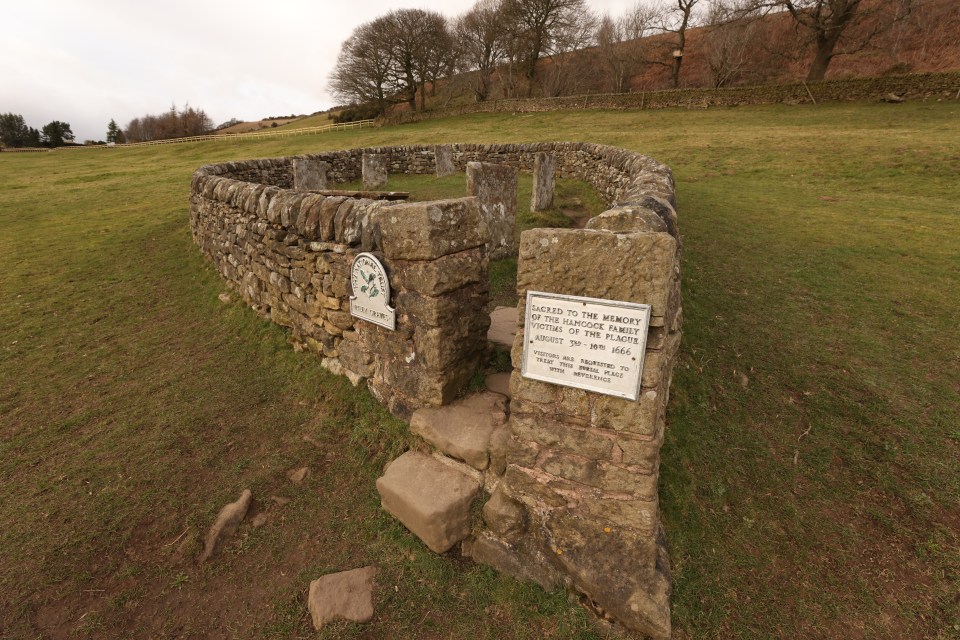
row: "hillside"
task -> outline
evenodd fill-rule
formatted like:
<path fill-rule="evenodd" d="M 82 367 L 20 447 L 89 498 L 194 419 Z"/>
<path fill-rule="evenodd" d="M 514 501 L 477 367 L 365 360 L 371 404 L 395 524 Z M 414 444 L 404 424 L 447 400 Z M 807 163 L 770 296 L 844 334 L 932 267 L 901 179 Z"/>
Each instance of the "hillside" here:
<path fill-rule="evenodd" d="M 800 82 L 806 78 L 815 52 L 809 32 L 799 28 L 789 14 L 781 12 L 754 19 L 715 26 L 699 26 L 688 29 L 678 87 L 682 88 L 743 86 Z M 869 20 L 848 29 L 828 69 L 825 79 L 960 70 L 960 13 L 954 0 L 914 0 L 910 14 L 873 38 L 867 37 L 877 25 Z M 532 97 L 541 97 L 617 93 L 616 73 L 626 74 L 624 84 L 632 93 L 673 88 L 671 70 L 676 42 L 673 34 L 658 34 L 605 49 L 596 46 L 539 60 Z M 428 88 L 427 109 L 432 109 L 473 103 L 472 86 L 477 82 L 476 70 L 447 78 Z M 493 73 L 488 100 L 527 97 L 528 92 L 519 66 L 502 65 Z M 410 108 L 406 103 L 392 106 L 393 113 L 404 113 Z M 621 71 L 614 72 L 614 59 L 619 60 Z M 868 0 L 868 7 L 887 0 Z"/>
<path fill-rule="evenodd" d="M 246 133 L 271 128 L 275 128 L 304 120 L 309 118 L 278 118 L 276 119 L 266 118 L 258 121 L 241 122 L 219 130 L 215 131 L 216 134 L 227 134 Z M 312 126 L 310 125 L 301 125 L 304 126 Z"/>

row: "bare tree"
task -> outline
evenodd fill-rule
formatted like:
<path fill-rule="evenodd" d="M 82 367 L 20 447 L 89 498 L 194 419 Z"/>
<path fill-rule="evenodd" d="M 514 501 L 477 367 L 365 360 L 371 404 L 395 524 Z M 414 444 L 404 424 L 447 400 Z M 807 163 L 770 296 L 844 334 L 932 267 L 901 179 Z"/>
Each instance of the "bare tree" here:
<path fill-rule="evenodd" d="M 748 59 L 749 48 L 754 42 L 757 22 L 745 9 L 745 0 L 711 0 L 706 19 L 707 30 L 704 36 L 704 52 L 714 88 L 722 87 L 739 77 Z"/>
<path fill-rule="evenodd" d="M 664 7 L 660 15 L 660 28 L 663 32 L 672 35 L 665 41 L 670 47 L 671 62 L 666 63 L 671 69 L 671 83 L 674 89 L 679 87 L 680 72 L 686 50 L 687 29 L 696 25 L 698 19 L 695 10 L 702 0 L 672 0 L 671 4 Z M 661 59 L 660 63 L 664 64 Z"/>
<path fill-rule="evenodd" d="M 330 78 L 330 90 L 342 103 L 367 104 L 374 104 L 380 113 L 384 113 L 388 105 L 394 103 L 395 87 L 390 84 L 394 64 L 393 51 L 388 35 L 393 26 L 384 16 L 356 28 L 348 39 L 343 43 L 335 66 Z"/>
<path fill-rule="evenodd" d="M 595 36 L 597 29 L 597 16 L 585 6 L 571 13 L 571 19 L 558 27 L 554 33 L 547 52 L 549 59 L 543 70 L 542 87 L 545 95 L 556 97 L 567 94 L 580 93 L 584 91 L 590 67 L 584 50 L 595 44 Z"/>
<path fill-rule="evenodd" d="M 419 9 L 403 9 L 391 11 L 386 17 L 388 24 L 386 31 L 391 42 L 393 62 L 392 77 L 398 92 L 402 94 L 412 111 L 416 111 L 416 97 L 419 88 L 421 96 L 421 108 L 425 108 L 425 89 L 432 69 L 443 66 L 437 63 L 437 58 L 445 55 L 450 56 L 452 39 L 447 28 L 447 22 L 440 13 Z"/>
<path fill-rule="evenodd" d="M 359 104 L 375 104 L 382 113 L 390 103 L 407 102 L 412 112 L 417 109 L 416 94 L 420 93 L 420 108 L 425 109 L 427 84 L 434 88 L 438 80 L 452 69 L 453 55 L 453 39 L 445 19 L 440 13 L 414 9 L 403 9 L 393 11 L 357 28 L 342 45 L 335 68 L 330 77 L 330 90 L 343 102 Z"/>
<path fill-rule="evenodd" d="M 178 111 L 175 105 L 171 105 L 170 109 L 161 115 L 145 115 L 141 117 L 132 119 L 127 125 L 122 134 L 127 142 L 139 142 L 202 135 L 210 132 L 213 128 L 213 122 L 202 109 L 196 109 L 188 105 L 182 109 Z"/>
<path fill-rule="evenodd" d="M 650 35 L 657 12 L 652 6 L 639 3 L 615 19 L 606 14 L 600 21 L 596 36 L 599 58 L 607 76 L 607 88 L 616 93 L 628 92 L 630 79 L 642 69 L 644 63 L 646 44 L 642 39 Z"/>
<path fill-rule="evenodd" d="M 503 0 L 503 14 L 511 34 L 512 52 L 522 66 L 528 84 L 527 91 L 528 97 L 532 96 L 538 73 L 538 64 L 542 56 L 557 52 L 561 34 L 568 34 L 577 32 L 578 24 L 588 13 L 585 0 Z"/>
<path fill-rule="evenodd" d="M 506 60 L 506 41 L 501 6 L 502 0 L 479 0 L 472 9 L 458 19 L 455 26 L 456 40 L 459 46 L 460 56 L 463 71 L 470 72 L 472 79 L 471 87 L 477 102 L 485 101 L 489 96 L 492 78 L 497 66 Z"/>
<path fill-rule="evenodd" d="M 799 29 L 807 35 L 814 47 L 814 57 L 807 76 L 808 81 L 822 81 L 831 62 L 836 56 L 849 54 L 861 51 L 869 46 L 875 37 L 909 14 L 911 2 L 866 2 L 862 0 L 756 0 L 753 4 L 753 10 L 762 12 L 787 11 Z"/>

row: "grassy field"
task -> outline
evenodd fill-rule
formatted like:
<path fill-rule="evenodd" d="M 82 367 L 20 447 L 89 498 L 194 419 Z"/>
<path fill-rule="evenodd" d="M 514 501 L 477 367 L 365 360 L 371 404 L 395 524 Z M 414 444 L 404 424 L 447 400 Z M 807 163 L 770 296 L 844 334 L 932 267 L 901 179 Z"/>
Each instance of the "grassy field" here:
<path fill-rule="evenodd" d="M 339 638 L 596 638 L 585 615 L 561 593 L 548 594 L 453 557 L 436 557 L 380 509 L 373 483 L 385 463 L 409 445 L 405 429 L 361 390 L 321 370 L 315 358 L 291 349 L 282 330 L 259 319 L 239 302 L 220 303 L 223 284 L 192 244 L 186 219 L 190 173 L 202 163 L 360 146 L 432 142 L 583 140 L 619 145 L 649 154 L 675 168 L 683 244 L 685 338 L 673 386 L 660 492 L 674 569 L 673 618 L 678 638 L 960 638 L 960 255 L 960 104 L 757 106 L 703 111 L 475 115 L 408 126 L 279 139 L 0 156 L 0 605 L 0 638 L 306 637 Z M 379 566 L 376 621 L 364 627 L 340 624 L 314 634 L 304 606 L 307 583 L 324 573 L 370 564 Z M 193 559 L 218 508 L 251 487 L 263 526 L 245 526 L 221 558 L 199 568 Z M 298 486 L 287 473 L 306 465 L 311 474 Z"/>

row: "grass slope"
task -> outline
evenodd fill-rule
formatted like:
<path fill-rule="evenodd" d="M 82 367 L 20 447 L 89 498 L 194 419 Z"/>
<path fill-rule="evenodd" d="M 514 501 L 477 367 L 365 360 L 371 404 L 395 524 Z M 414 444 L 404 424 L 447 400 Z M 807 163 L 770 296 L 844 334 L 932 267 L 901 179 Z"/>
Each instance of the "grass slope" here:
<path fill-rule="evenodd" d="M 240 305 L 216 300 L 224 285 L 191 243 L 187 220 L 189 176 L 200 163 L 383 144 L 574 139 L 602 142 L 647 152 L 675 169 L 684 246 L 684 343 L 674 385 L 661 473 L 662 507 L 674 565 L 674 617 L 677 638 L 951 638 L 960 636 L 960 332 L 955 316 L 960 301 L 960 106 L 946 104 L 779 106 L 688 112 L 501 114 L 432 121 L 419 125 L 270 140 L 0 156 L 0 550 L 0 637 L 314 637 L 304 607 L 306 584 L 323 573 L 374 563 L 380 567 L 376 620 L 369 626 L 335 625 L 319 637 L 456 638 L 594 638 L 585 616 L 561 594 L 547 594 L 450 557 L 436 557 L 380 509 L 373 484 L 383 464 L 411 444 L 404 428 L 362 391 L 321 371 L 314 357 L 292 351 L 282 332 Z M 217 510 L 249 486 L 267 524 L 244 528 L 222 557 L 200 568 L 191 560 Z M 303 485 L 292 485 L 285 474 L 304 465 L 312 470 Z"/>

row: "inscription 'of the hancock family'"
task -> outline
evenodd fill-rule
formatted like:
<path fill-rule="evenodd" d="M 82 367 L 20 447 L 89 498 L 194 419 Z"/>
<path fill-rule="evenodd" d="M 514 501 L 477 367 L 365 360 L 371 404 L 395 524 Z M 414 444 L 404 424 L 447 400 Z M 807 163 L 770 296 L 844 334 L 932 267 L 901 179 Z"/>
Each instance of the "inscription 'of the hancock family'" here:
<path fill-rule="evenodd" d="M 638 398 L 651 309 L 650 305 L 529 291 L 527 297 L 522 375 L 528 378 L 634 400 Z"/>

